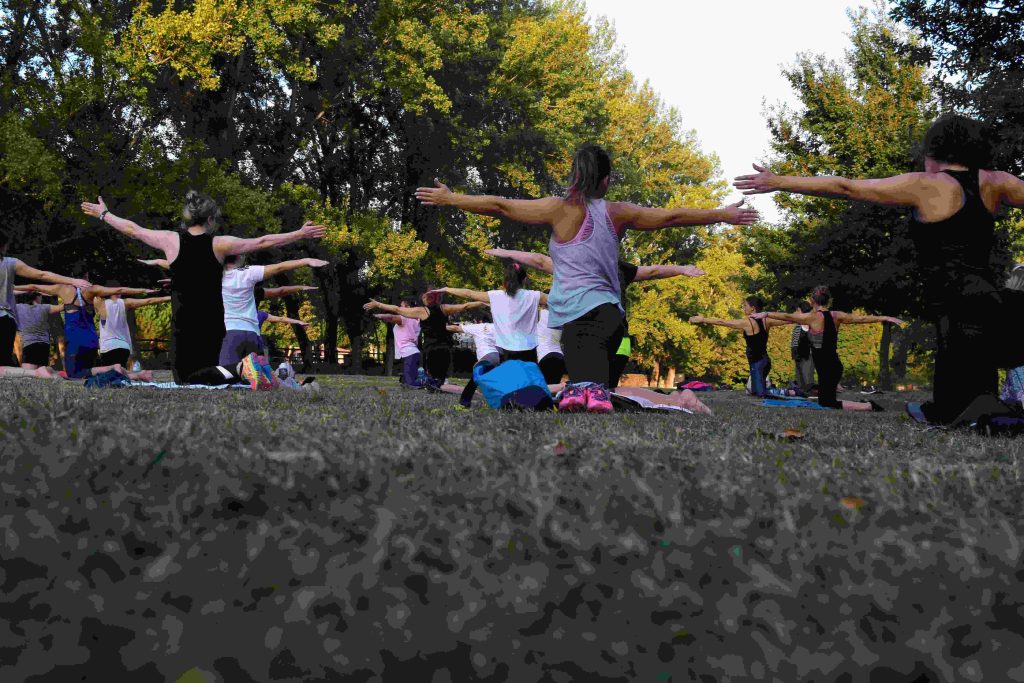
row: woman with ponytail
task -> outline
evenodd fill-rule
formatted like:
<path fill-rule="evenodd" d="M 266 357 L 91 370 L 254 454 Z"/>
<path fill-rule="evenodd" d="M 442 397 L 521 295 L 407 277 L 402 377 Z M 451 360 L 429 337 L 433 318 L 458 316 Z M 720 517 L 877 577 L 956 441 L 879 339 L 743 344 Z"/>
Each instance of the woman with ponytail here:
<path fill-rule="evenodd" d="M 627 229 L 652 230 L 680 226 L 708 225 L 716 223 L 749 224 L 757 220 L 756 210 L 742 208 L 742 202 L 718 209 L 652 209 L 625 202 L 604 201 L 611 179 L 611 158 L 605 150 L 593 143 L 581 147 L 574 156 L 567 196 L 527 200 L 508 199 L 496 196 L 478 196 L 455 193 L 435 178 L 435 187 L 423 187 L 416 190 L 416 197 L 427 206 L 451 206 L 468 212 L 499 217 L 517 222 L 551 227 L 549 253 L 554 265 L 553 285 L 549 297 L 549 326 L 562 331 L 562 342 L 569 380 L 558 408 L 565 411 L 613 412 L 608 390 L 612 362 L 624 332 L 624 312 L 621 301 L 618 271 L 619 242 Z"/>
<path fill-rule="evenodd" d="M 527 270 L 520 263 L 506 258 L 504 265 L 503 289 L 484 292 L 470 289 L 445 287 L 434 291 L 489 304 L 494 327 L 495 340 L 501 361 L 518 360 L 538 363 L 537 350 L 538 343 L 537 332 L 538 308 L 547 305 L 548 294 L 534 290 L 521 289 L 527 278 Z"/>
<path fill-rule="evenodd" d="M 191 375 L 202 369 L 217 366 L 220 350 L 225 333 L 224 310 L 221 289 L 225 257 L 279 247 L 303 239 L 321 239 L 327 229 L 308 221 L 297 231 L 245 239 L 223 235 L 213 235 L 221 220 L 221 209 L 211 197 L 193 190 L 187 193 L 182 213 L 184 230 L 180 231 L 146 229 L 129 220 L 115 216 L 107 208 L 101 196 L 96 203 L 82 202 L 83 212 L 100 220 L 125 235 L 163 252 L 169 265 L 171 280 L 173 372 L 175 383 L 187 384 Z"/>
<path fill-rule="evenodd" d="M 908 412 L 916 418 L 943 424 L 953 422 L 977 397 L 997 394 L 998 368 L 1011 368 L 1024 364 L 1024 346 L 1019 322 L 1024 316 L 1024 292 L 1005 289 L 1002 275 L 992 267 L 992 254 L 995 244 L 995 216 L 1008 207 L 1024 208 L 1024 180 L 1003 171 L 986 170 L 990 162 L 990 135 L 980 122 L 959 115 L 944 114 L 933 123 L 923 140 L 924 171 L 877 179 L 852 179 L 831 176 L 813 177 L 780 176 L 755 163 L 757 173 L 736 177 L 734 185 L 748 195 L 778 191 L 866 202 L 910 209 L 910 234 L 917 250 L 917 265 L 923 277 L 922 292 L 929 315 L 936 324 L 937 340 L 932 403 L 907 405 Z"/>

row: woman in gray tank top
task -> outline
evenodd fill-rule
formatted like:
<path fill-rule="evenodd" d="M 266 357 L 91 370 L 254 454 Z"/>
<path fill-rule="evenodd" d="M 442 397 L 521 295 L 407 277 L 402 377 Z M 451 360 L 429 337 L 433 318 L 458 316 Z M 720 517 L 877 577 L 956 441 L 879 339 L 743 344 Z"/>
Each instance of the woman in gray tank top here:
<path fill-rule="evenodd" d="M 44 303 L 42 293 L 34 292 L 29 295 L 26 301 L 17 303 L 17 314 L 21 343 L 21 367 L 33 370 L 40 367 L 48 367 L 51 348 L 51 341 L 49 331 L 49 316 L 54 315 L 59 315 L 63 306 Z"/>
<path fill-rule="evenodd" d="M 558 408 L 564 411 L 612 412 L 608 389 L 611 365 L 624 331 L 618 272 L 619 242 L 627 229 L 652 230 L 681 226 L 707 225 L 722 222 L 740 225 L 751 224 L 758 218 L 755 210 L 742 207 L 742 201 L 719 209 L 662 209 L 646 208 L 627 202 L 604 201 L 611 180 L 611 161 L 608 153 L 597 145 L 589 144 L 578 149 L 573 160 L 569 191 L 565 197 L 549 197 L 533 200 L 518 200 L 486 195 L 475 196 L 453 192 L 436 178 L 434 187 L 421 187 L 416 190 L 416 197 L 426 206 L 452 206 L 467 212 L 499 217 L 525 224 L 549 226 L 551 230 L 550 255 L 554 263 L 554 281 L 549 299 L 549 327 L 562 330 L 562 341 L 569 380 Z"/>

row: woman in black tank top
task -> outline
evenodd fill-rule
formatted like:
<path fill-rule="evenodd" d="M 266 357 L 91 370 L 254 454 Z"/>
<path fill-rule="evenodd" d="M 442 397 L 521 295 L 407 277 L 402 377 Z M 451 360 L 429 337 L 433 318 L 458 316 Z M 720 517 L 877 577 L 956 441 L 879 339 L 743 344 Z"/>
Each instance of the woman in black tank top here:
<path fill-rule="evenodd" d="M 784 191 L 807 195 L 849 199 L 912 209 L 911 235 L 918 248 L 917 260 L 923 276 L 922 291 L 937 332 L 933 401 L 920 406 L 907 405 L 914 416 L 917 408 L 929 422 L 951 423 L 979 396 L 995 396 L 997 389 L 997 369 L 1024 365 L 1024 344 L 1020 343 L 1024 313 L 1024 293 L 1002 287 L 1003 274 L 995 271 L 991 263 L 995 215 L 1004 207 L 1024 208 L 1024 180 L 1004 172 L 985 170 L 991 160 L 986 132 L 980 123 L 958 115 L 945 114 L 935 121 L 924 138 L 925 171 L 872 180 L 852 180 L 840 177 L 780 177 L 755 164 L 757 173 L 736 178 L 735 186 L 748 194 Z"/>
<path fill-rule="evenodd" d="M 831 299 L 829 287 L 822 285 L 816 287 L 811 297 L 814 309 L 808 312 L 801 311 L 789 313 L 774 312 L 758 313 L 755 317 L 808 326 L 812 357 L 818 378 L 818 404 L 826 408 L 862 411 L 882 411 L 881 406 L 874 402 L 837 401 L 837 391 L 844 369 L 838 353 L 838 324 L 866 324 L 887 322 L 902 325 L 903 321 L 897 318 L 886 316 L 857 315 L 828 309 Z"/>
<path fill-rule="evenodd" d="M 752 295 L 742 301 L 741 307 L 745 317 L 741 319 L 727 319 L 713 318 L 697 315 L 689 318 L 689 323 L 715 325 L 742 331 L 746 346 L 746 352 L 750 373 L 749 391 L 752 396 L 762 397 L 768 394 L 768 376 L 772 367 L 770 358 L 767 353 L 768 329 L 785 324 L 776 320 L 755 319 L 751 317 L 763 309 L 764 303 L 760 296 Z"/>
<path fill-rule="evenodd" d="M 184 383 L 199 370 L 217 365 L 220 346 L 225 333 L 221 287 L 224 257 L 228 255 L 237 255 L 282 246 L 301 239 L 321 239 L 326 231 L 326 227 L 307 222 L 299 230 L 247 239 L 211 234 L 218 227 L 221 217 L 220 208 L 212 198 L 195 191 L 188 191 L 182 211 L 184 230 L 180 232 L 168 230 L 148 230 L 129 220 L 112 215 L 100 196 L 98 203 L 82 202 L 81 207 L 85 214 L 96 217 L 120 232 L 164 252 L 172 277 L 172 334 L 171 341 L 175 382 Z"/>

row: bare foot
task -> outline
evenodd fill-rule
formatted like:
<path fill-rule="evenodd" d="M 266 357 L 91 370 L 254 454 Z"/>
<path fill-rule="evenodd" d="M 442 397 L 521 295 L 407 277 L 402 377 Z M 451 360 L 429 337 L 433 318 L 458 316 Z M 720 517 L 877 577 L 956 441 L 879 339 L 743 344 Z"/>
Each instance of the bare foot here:
<path fill-rule="evenodd" d="M 50 379 L 61 379 L 61 377 L 51 370 L 49 367 L 42 366 L 37 368 L 33 372 L 34 376 L 39 378 Z"/>
<path fill-rule="evenodd" d="M 688 389 L 678 391 L 679 405 L 690 410 L 695 413 L 713 416 L 713 411 L 699 400 L 694 392 Z"/>
<path fill-rule="evenodd" d="M 151 382 L 153 381 L 153 372 L 149 370 L 142 370 L 142 371 L 131 373 L 128 375 L 130 379 L 138 381 Z"/>

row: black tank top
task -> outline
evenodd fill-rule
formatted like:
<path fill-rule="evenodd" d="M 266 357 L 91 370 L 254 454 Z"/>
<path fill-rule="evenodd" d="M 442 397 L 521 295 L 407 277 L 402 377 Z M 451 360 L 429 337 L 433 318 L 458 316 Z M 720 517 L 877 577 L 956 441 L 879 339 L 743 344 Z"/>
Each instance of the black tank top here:
<path fill-rule="evenodd" d="M 759 330 L 755 335 L 748 335 L 744 332 L 744 337 L 746 344 L 746 355 L 749 362 L 755 362 L 767 356 L 768 330 L 763 320 L 759 319 L 755 321 Z"/>
<path fill-rule="evenodd" d="M 201 334 L 224 328 L 224 313 L 221 286 L 223 275 L 223 265 L 217 258 L 213 249 L 213 235 L 208 234 L 194 235 L 184 231 L 180 236 L 179 256 L 170 264 L 171 281 L 172 323 L 176 330 L 194 330 Z"/>
<path fill-rule="evenodd" d="M 995 219 L 983 202 L 980 191 L 978 170 L 960 171 L 944 170 L 962 186 L 963 204 L 959 211 L 945 220 L 932 223 L 921 223 L 914 214 L 911 219 L 910 235 L 915 244 L 922 283 L 927 300 L 938 310 L 944 309 L 946 303 L 966 293 L 984 293 L 999 289 L 991 260 L 995 243 Z"/>
<path fill-rule="evenodd" d="M 440 305 L 427 306 L 429 314 L 427 318 L 421 324 L 421 331 L 423 338 L 423 346 L 424 350 L 432 348 L 447 347 L 452 347 L 452 342 L 451 333 L 447 331 L 448 317 L 442 310 Z"/>

